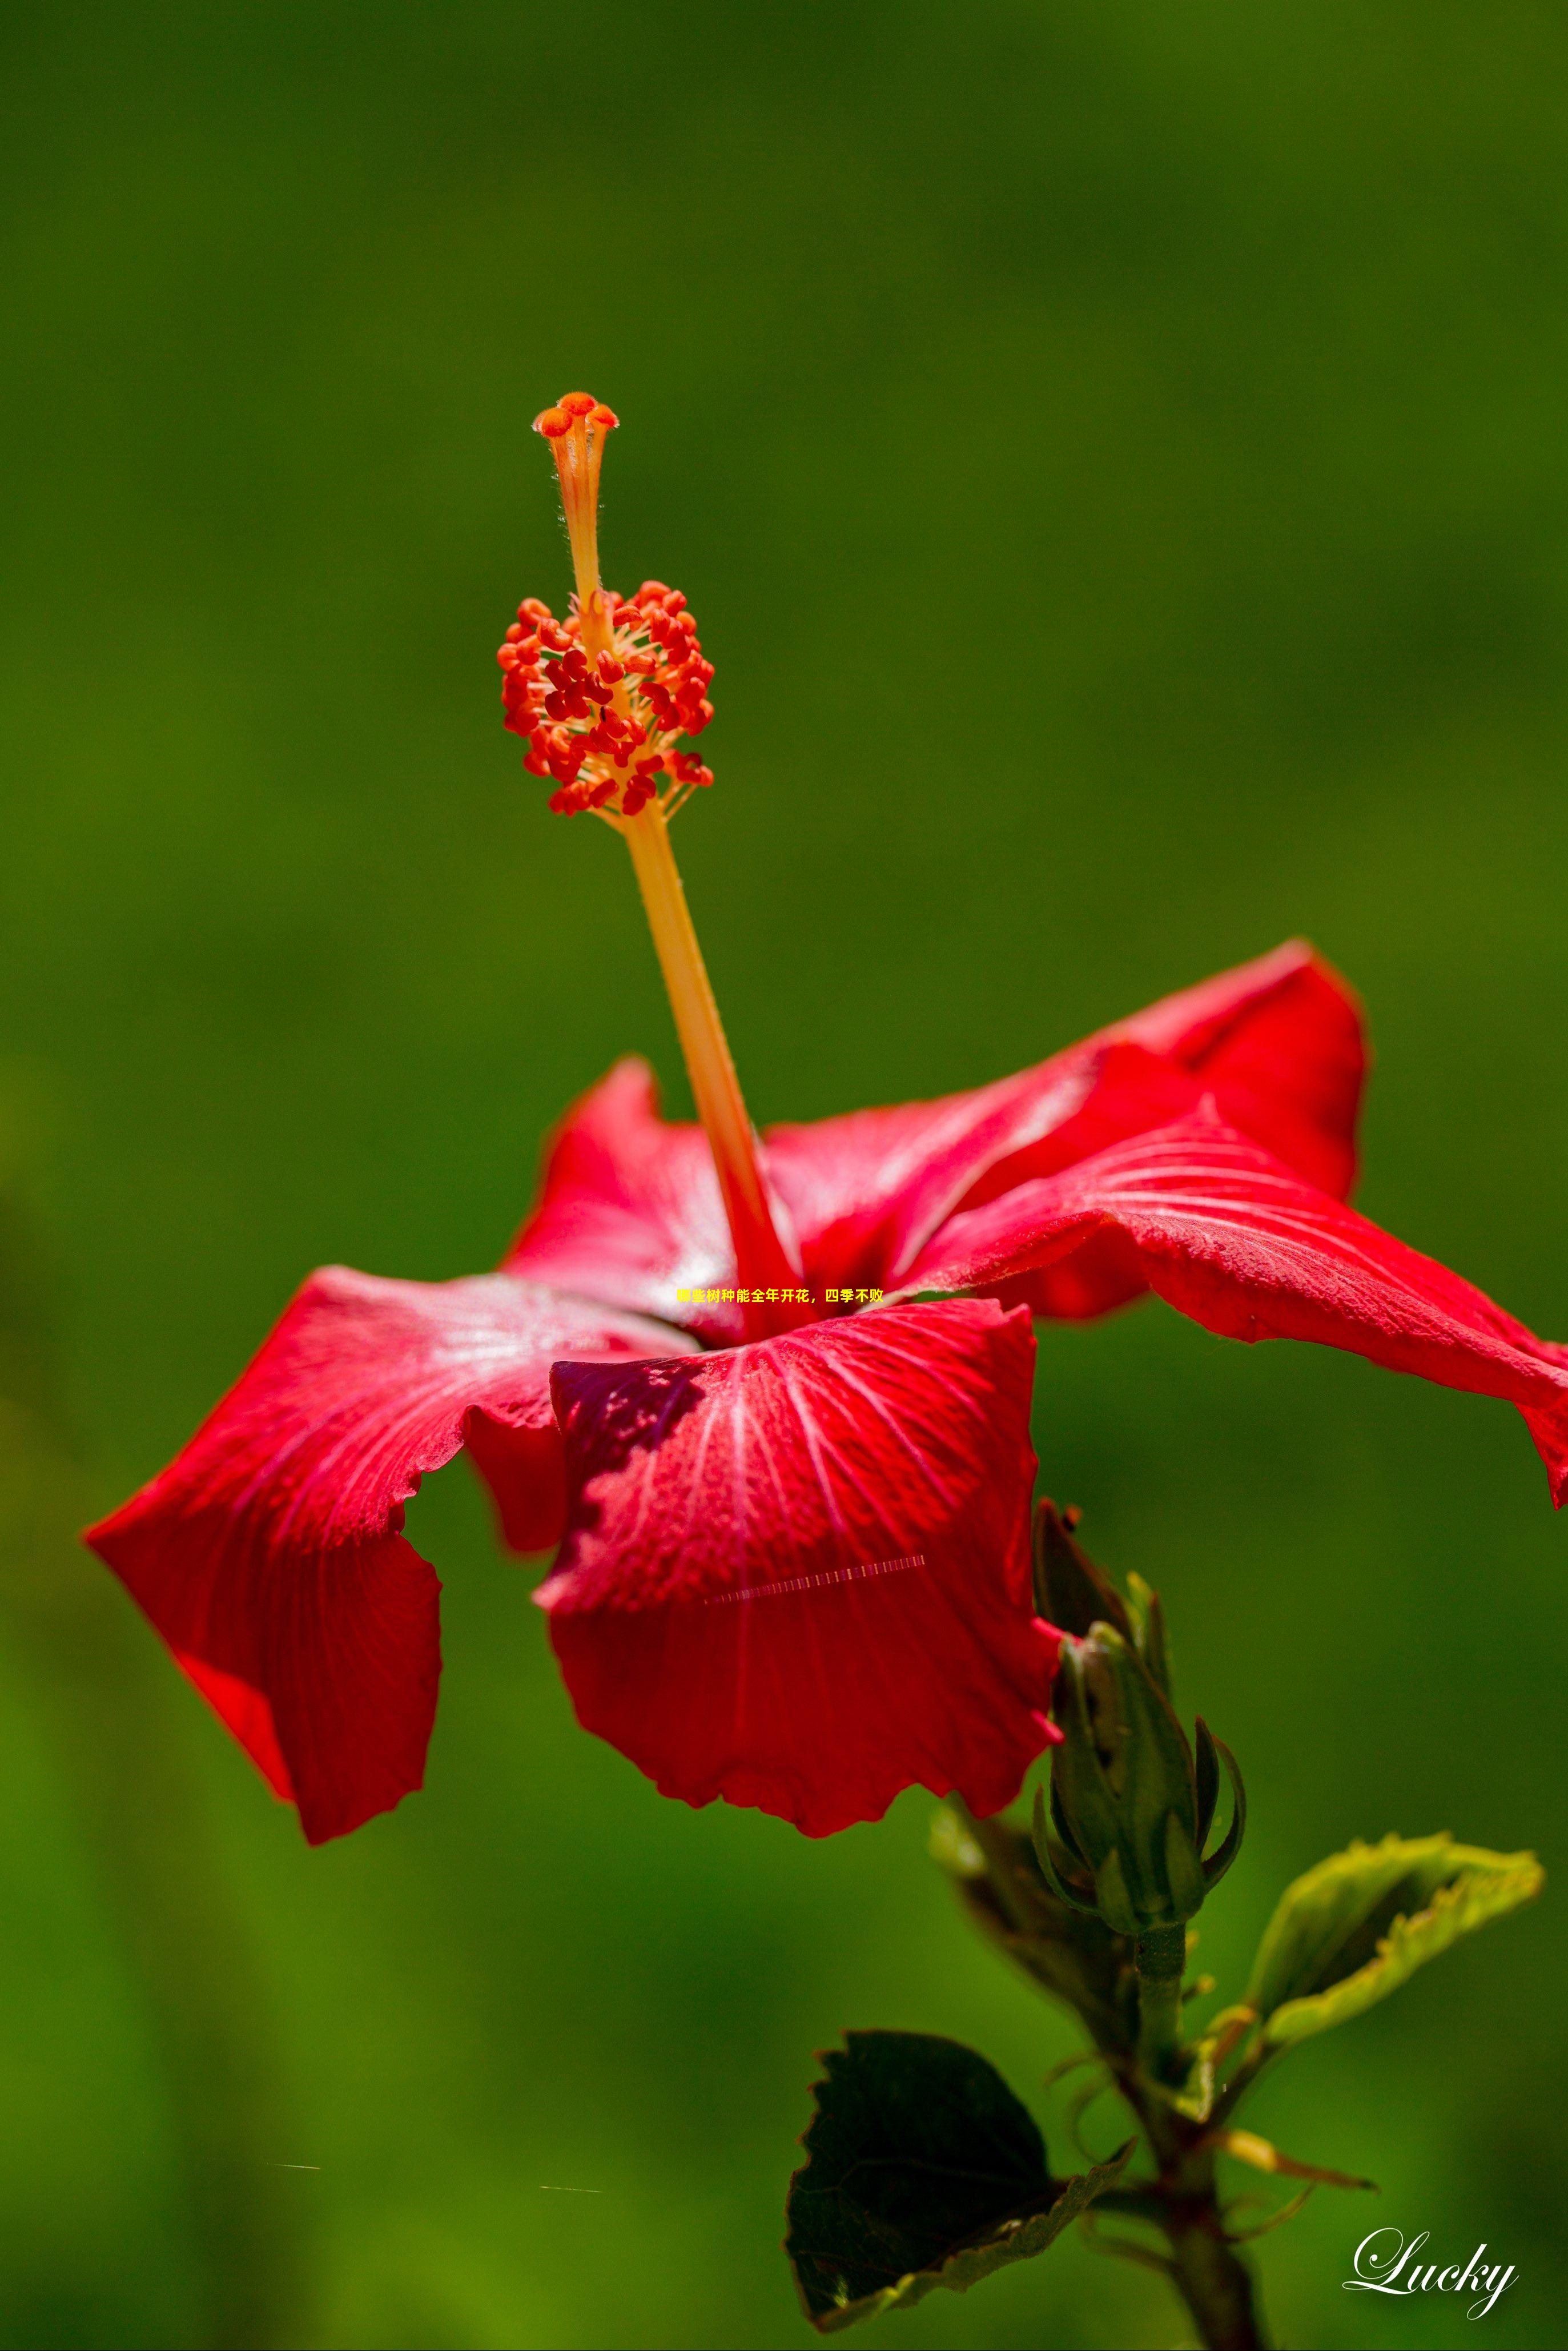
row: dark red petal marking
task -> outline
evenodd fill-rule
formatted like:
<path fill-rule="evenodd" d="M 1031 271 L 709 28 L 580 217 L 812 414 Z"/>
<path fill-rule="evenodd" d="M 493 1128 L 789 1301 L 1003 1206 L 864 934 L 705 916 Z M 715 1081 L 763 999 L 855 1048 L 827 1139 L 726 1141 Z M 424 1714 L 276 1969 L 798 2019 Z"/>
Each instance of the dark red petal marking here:
<path fill-rule="evenodd" d="M 719 1796 L 784 1817 L 816 1836 L 880 1816 L 902 1788 L 959 1789 L 977 1812 L 992 1813 L 1015 1796 L 1027 1764 L 1052 1737 L 1046 1713 L 1058 1636 L 1031 1614 L 1027 1516 L 1034 1464 L 1027 1430 L 1034 1345 L 1027 1319 L 982 1301 L 953 1301 L 815 1325 L 731 1352 L 626 1368 L 563 1364 L 553 1378 L 574 1501 L 558 1569 L 538 1594 L 580 1721 L 619 1748 L 666 1792 L 698 1806 Z"/>
<path fill-rule="evenodd" d="M 565 1354 L 668 1355 L 680 1336 L 498 1274 L 434 1285 L 383 1280 L 334 1268 L 311 1276 L 246 1373 L 169 1468 L 86 1538 L 131 1593 L 183 1668 L 281 1795 L 296 1802 L 311 1842 L 346 1832 L 421 1784 L 440 1667 L 436 1577 L 401 1534 L 404 1505 L 430 1472 L 471 1440 L 511 1532 L 542 1546 L 559 1536 L 565 1510 L 559 1443 L 548 1398 L 549 1366 Z"/>
<path fill-rule="evenodd" d="M 1064 1276 L 1081 1249 L 1143 1280 L 1179 1311 L 1219 1334 L 1249 1342 L 1281 1336 L 1335 1346 L 1449 1387 L 1500 1397 L 1517 1405 L 1549 1469 L 1554 1501 L 1568 1499 L 1568 1349 L 1540 1339 L 1451 1270 L 1400 1242 L 1222 1123 L 1209 1110 L 1115 1146 L 1055 1176 L 1035 1181 L 947 1221 L 910 1270 L 909 1289 L 984 1289 L 1051 1269 Z"/>
<path fill-rule="evenodd" d="M 1365 1061 L 1358 1009 L 1344 986 L 1301 943 L 1296 943 L 1157 1004 L 1023 1072 L 965 1094 L 768 1131 L 765 1164 L 794 1217 L 810 1277 L 818 1282 L 898 1280 L 944 1217 L 1103 1147 L 1114 1120 L 1126 1134 L 1166 1123 L 1181 1104 L 1188 1081 L 1214 1095 L 1230 1123 L 1334 1193 L 1347 1192 L 1354 1170 L 1354 1132 Z M 1147 1099 L 1139 1103 L 1132 1062 L 1107 1054 L 1117 1045 L 1144 1049 Z M 1096 1092 L 1109 1083 L 1115 1100 L 1095 1103 Z"/>

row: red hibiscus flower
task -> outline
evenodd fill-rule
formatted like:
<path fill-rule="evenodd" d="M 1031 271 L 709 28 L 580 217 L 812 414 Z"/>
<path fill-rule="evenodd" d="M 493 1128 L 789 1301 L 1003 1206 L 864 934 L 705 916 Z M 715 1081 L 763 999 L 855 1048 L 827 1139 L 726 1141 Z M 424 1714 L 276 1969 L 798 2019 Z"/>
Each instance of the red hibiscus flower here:
<path fill-rule="evenodd" d="M 1043 1744 L 1058 1635 L 1031 1612 L 1029 1557 L 1030 1316 L 1092 1317 L 1152 1290 L 1210 1330 L 1236 1338 L 1304 1337 L 1520 1406 L 1562 1501 L 1568 1489 L 1568 1355 L 1345 1206 L 1364 1057 L 1358 1013 L 1341 982 L 1299 945 L 1174 997 L 1015 1077 L 948 1099 L 752 1133 L 672 860 L 668 819 L 711 776 L 678 741 L 706 725 L 711 675 L 683 599 L 656 581 L 621 600 L 599 583 L 594 503 L 610 412 L 576 394 L 538 420 L 558 460 L 579 589 L 565 623 L 530 599 L 501 650 L 507 716 L 563 813 L 596 813 L 628 841 L 674 1007 L 701 1123 L 662 1122 L 645 1067 L 623 1061 L 569 1114 L 550 1150 L 539 1202 L 497 1272 L 429 1285 L 329 1270 L 309 1279 L 249 1368 L 169 1468 L 88 1537 L 315 1842 L 349 1830 L 421 1784 L 440 1669 L 436 1577 L 400 1531 L 420 1479 L 465 1447 L 492 1491 L 507 1542 L 523 1553 L 561 1544 L 538 1599 L 580 1717 L 676 1797 L 757 1805 L 819 1835 L 880 1814 L 904 1786 L 958 1792 L 982 1814 L 1009 1802 Z"/>

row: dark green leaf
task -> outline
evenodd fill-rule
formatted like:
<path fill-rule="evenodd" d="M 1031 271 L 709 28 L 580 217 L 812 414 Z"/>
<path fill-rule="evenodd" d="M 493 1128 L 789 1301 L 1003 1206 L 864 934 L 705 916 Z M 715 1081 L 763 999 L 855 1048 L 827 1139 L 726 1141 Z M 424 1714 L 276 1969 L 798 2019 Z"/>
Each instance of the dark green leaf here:
<path fill-rule="evenodd" d="M 818 2331 L 830 2332 L 891 2309 L 910 2306 L 939 2285 L 961 2292 L 1005 2263 L 1039 2254 L 1103 2189 L 1118 2179 L 1132 2151 L 1131 2143 L 1109 2163 L 1067 2181 L 1051 2179 L 1039 2127 L 992 2066 L 976 2053 L 946 2038 L 908 2032 L 869 2032 L 847 2033 L 844 2050 L 824 2053 L 825 2078 L 815 2085 L 816 2113 L 803 2140 L 809 2160 L 790 2182 L 786 2247 L 807 2314 Z"/>

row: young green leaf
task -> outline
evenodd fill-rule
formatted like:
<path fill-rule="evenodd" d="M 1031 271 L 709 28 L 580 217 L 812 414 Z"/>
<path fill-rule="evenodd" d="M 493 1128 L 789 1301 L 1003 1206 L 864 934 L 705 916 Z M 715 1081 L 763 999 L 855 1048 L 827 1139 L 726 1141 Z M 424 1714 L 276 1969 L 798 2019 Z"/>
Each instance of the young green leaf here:
<path fill-rule="evenodd" d="M 994 2068 L 976 2053 L 946 2038 L 903 2032 L 848 2032 L 843 2051 L 824 2052 L 825 2078 L 815 2085 L 816 2114 L 802 2141 L 809 2159 L 790 2182 L 786 2247 L 808 2319 L 823 2334 L 916 2302 L 938 2286 L 962 2292 L 1001 2265 L 1040 2253 L 1122 2172 L 1132 2151 L 1131 2141 L 1111 2161 L 1065 2181 L 1051 2178 L 1039 2127 Z"/>
<path fill-rule="evenodd" d="M 1245 2001 L 1260 2016 L 1266 2042 L 1291 2043 L 1348 2020 L 1377 2002 L 1458 1938 L 1535 1896 L 1544 1875 L 1531 1854 L 1501 1855 L 1458 1844 L 1447 1834 L 1408 1841 L 1391 1834 L 1374 1847 L 1358 1843 L 1322 1862 L 1288 1887 L 1261 1941 Z"/>

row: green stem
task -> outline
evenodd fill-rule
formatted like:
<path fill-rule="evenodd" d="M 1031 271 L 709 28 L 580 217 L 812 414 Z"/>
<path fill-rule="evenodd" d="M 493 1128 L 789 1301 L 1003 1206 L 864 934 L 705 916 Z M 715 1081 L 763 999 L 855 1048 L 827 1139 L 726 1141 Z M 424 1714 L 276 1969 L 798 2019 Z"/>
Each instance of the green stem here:
<path fill-rule="evenodd" d="M 1214 2151 L 1207 2128 L 1175 2113 L 1140 2067 L 1120 2076 L 1116 2085 L 1142 2124 L 1160 2168 L 1158 2178 L 1145 2188 L 1128 2192 L 1138 2199 L 1138 2217 L 1153 2220 L 1167 2238 L 1173 2283 L 1185 2303 L 1206 2351 L 1263 2351 L 1266 2341 L 1252 2274 L 1227 2237 L 1218 2195 Z"/>
<path fill-rule="evenodd" d="M 1097 2199 L 1093 2210 L 1154 2225 L 1166 2240 L 1170 2282 L 1182 2297 L 1205 2351 L 1264 2351 L 1265 2339 L 1251 2273 L 1227 2236 L 1218 2193 L 1212 2129 L 1176 2111 L 1169 2100 L 1169 2083 L 1180 2074 L 1182 1979 L 1186 1962 L 1186 1929 L 1178 1926 L 1138 1938 L 1130 1949 L 1139 1990 L 1136 2053 L 1120 2034 L 1107 2029 L 1111 1995 L 1107 1987 L 1098 2011 L 1087 1990 L 1056 1969 L 1045 1989 L 1068 2001 L 1106 2061 L 1117 2088 L 1143 2128 L 1156 2166 L 1155 2177 L 1112 2189 Z M 1038 1898 L 1019 1859 L 1019 1840 L 1000 1817 L 978 1820 L 956 1798 L 949 1802 L 984 1855 L 996 1905 L 1020 1938 L 1061 1934 L 1040 1886 Z M 1111 1950 L 1127 1949 L 1112 1938 Z"/>
<path fill-rule="evenodd" d="M 1169 2082 L 1176 2077 L 1181 2043 L 1181 1989 L 1186 1959 L 1186 1929 L 1179 1926 L 1153 1929 L 1138 1937 L 1134 1947 L 1139 1990 L 1139 2025 L 1138 2053 L 1140 2064 L 1156 2082 Z"/>
<path fill-rule="evenodd" d="M 1264 2342 L 1251 2274 L 1225 2236 L 1211 2188 L 1207 2196 L 1190 2204 L 1171 2205 L 1162 2223 L 1170 2246 L 1174 2282 L 1187 2306 L 1207 2351 L 1260 2351 Z"/>

